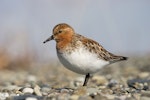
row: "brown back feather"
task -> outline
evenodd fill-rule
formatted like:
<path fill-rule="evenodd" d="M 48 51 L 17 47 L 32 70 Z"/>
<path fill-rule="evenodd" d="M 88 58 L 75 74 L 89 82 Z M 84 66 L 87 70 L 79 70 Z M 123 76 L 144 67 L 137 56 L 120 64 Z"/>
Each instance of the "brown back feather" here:
<path fill-rule="evenodd" d="M 106 61 L 110 61 L 110 63 L 111 63 L 123 60 L 127 60 L 127 57 L 119 56 L 117 56 L 109 52 L 105 49 L 98 43 L 95 41 L 91 39 L 89 39 L 81 35 L 77 34 L 75 34 L 76 36 L 75 35 L 76 39 L 78 39 L 84 43 L 82 44 L 86 47 L 84 48 L 88 48 L 86 49 L 90 51 L 90 52 L 98 54 L 98 56 L 101 60 L 102 59 Z"/>

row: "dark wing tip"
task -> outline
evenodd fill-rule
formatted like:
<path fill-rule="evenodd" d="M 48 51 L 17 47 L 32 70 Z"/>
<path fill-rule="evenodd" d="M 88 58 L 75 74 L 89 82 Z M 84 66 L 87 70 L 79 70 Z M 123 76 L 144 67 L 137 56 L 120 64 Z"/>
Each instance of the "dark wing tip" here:
<path fill-rule="evenodd" d="M 128 57 L 119 56 L 118 55 L 116 59 L 110 60 L 110 63 L 114 63 L 119 61 L 123 61 L 128 59 Z M 118 59 L 117 60 L 117 58 L 118 58 Z"/>
<path fill-rule="evenodd" d="M 122 60 L 127 60 L 129 58 L 127 57 L 122 57 Z"/>

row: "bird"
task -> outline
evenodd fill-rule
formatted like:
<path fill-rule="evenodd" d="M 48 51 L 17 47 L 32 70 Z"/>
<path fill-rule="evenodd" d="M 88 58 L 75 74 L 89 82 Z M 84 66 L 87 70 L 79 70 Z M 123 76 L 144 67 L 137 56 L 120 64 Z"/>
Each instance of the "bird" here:
<path fill-rule="evenodd" d="M 63 66 L 72 71 L 79 74 L 85 75 L 85 79 L 83 85 L 83 86 L 87 86 L 87 84 L 91 74 L 93 74 L 101 70 L 101 68 L 110 64 L 120 61 L 127 60 L 128 57 L 121 56 L 115 55 L 112 53 L 103 48 L 104 47 L 97 42 L 91 39 L 77 33 L 75 31 L 69 24 L 63 23 L 59 23 L 61 24 L 57 24 L 53 29 L 53 32 L 51 36 L 42 43 L 45 43 L 51 40 L 55 40 L 56 42 L 56 47 L 57 55 L 59 60 L 63 65 Z"/>

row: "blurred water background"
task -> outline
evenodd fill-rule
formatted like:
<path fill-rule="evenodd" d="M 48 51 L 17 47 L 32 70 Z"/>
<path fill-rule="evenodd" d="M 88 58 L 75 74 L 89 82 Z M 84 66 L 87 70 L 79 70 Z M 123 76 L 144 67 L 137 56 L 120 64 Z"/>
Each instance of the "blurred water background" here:
<path fill-rule="evenodd" d="M 55 25 L 59 23 L 67 23 L 71 25 L 75 30 L 78 33 L 91 38 L 102 44 L 107 50 L 113 53 L 130 57 L 135 56 L 148 56 L 150 53 L 150 45 L 149 47 L 150 39 L 150 1 L 148 0 L 95 0 L 94 1 L 90 0 L 0 0 L 0 68 L 11 66 L 15 66 L 19 64 L 26 66 L 34 62 L 45 63 L 49 61 L 53 61 L 53 59 L 57 59 L 55 48 L 55 41 L 45 44 L 41 43 L 46 39 L 52 34 L 52 30 Z"/>

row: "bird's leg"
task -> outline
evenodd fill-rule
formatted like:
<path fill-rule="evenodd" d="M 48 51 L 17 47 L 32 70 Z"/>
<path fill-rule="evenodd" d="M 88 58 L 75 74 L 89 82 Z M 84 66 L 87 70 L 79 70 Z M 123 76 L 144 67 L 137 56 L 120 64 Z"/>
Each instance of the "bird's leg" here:
<path fill-rule="evenodd" d="M 88 81 L 90 77 L 90 76 L 89 72 L 87 75 L 86 73 L 85 80 L 83 86 L 86 86 Z"/>

